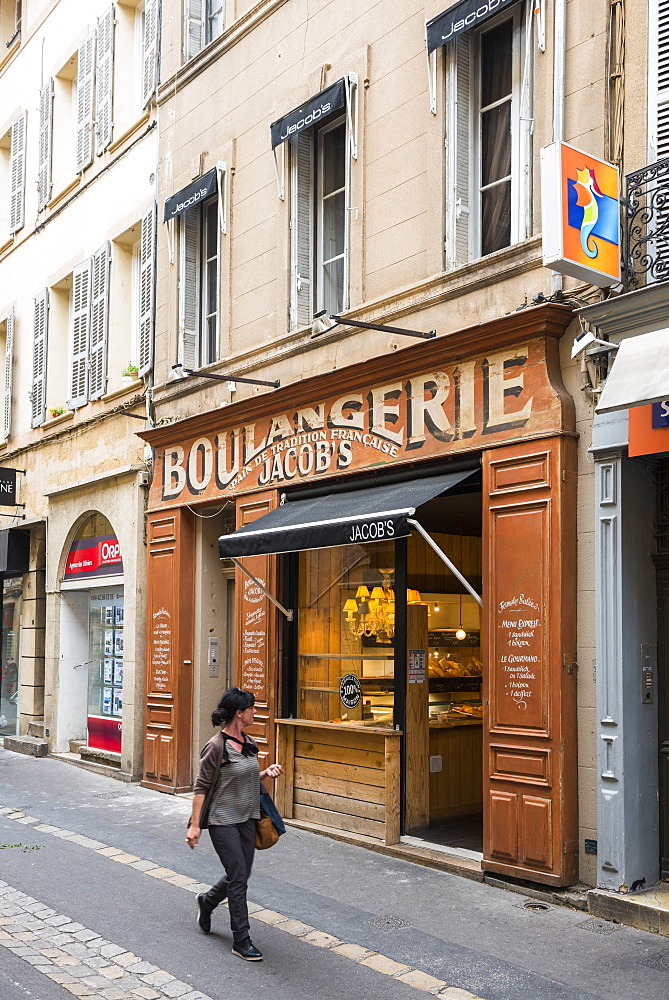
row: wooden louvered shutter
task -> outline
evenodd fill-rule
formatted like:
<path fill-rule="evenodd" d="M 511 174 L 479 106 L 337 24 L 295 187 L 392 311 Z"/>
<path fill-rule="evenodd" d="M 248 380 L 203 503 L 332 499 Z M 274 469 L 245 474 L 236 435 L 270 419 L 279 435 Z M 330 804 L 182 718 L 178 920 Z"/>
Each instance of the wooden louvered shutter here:
<path fill-rule="evenodd" d="M 49 78 L 40 91 L 39 159 L 38 174 L 38 210 L 42 210 L 47 204 L 51 197 L 52 181 L 52 150 L 53 128 L 53 108 L 54 88 L 53 79 Z"/>
<path fill-rule="evenodd" d="M 107 241 L 94 255 L 92 261 L 90 344 L 89 394 L 91 400 L 101 397 L 106 392 L 107 374 L 107 352 L 109 300 L 110 245 Z"/>
<path fill-rule="evenodd" d="M 156 249 L 156 207 L 155 202 L 147 211 L 142 219 L 140 254 L 140 286 L 139 303 L 140 307 L 139 324 L 139 358 L 138 367 L 140 375 L 144 375 L 151 369 L 153 362 L 154 322 L 155 255 Z"/>
<path fill-rule="evenodd" d="M 91 282 L 92 262 L 90 258 L 76 268 L 73 273 L 70 356 L 70 397 L 68 404 L 70 409 L 74 409 L 88 402 L 88 374 L 91 307 Z"/>
<path fill-rule="evenodd" d="M 114 44 L 114 4 L 107 8 L 98 21 L 97 36 L 96 93 L 97 140 L 96 151 L 100 156 L 112 141 L 113 127 L 113 66 Z"/>
<path fill-rule="evenodd" d="M 183 213 L 180 220 L 180 328 L 178 360 L 184 367 L 196 369 L 199 365 L 199 355 L 200 267 L 200 227 L 201 215 L 199 207 Z"/>
<path fill-rule="evenodd" d="M 23 111 L 12 123 L 10 146 L 10 233 L 14 233 L 23 227 L 25 215 L 25 177 L 26 167 L 25 156 L 27 117 L 27 112 Z"/>
<path fill-rule="evenodd" d="M 206 0 L 186 0 L 185 9 L 186 24 L 185 25 L 185 46 L 186 50 L 185 54 L 186 60 L 193 58 L 202 48 L 204 44 L 204 23 Z"/>
<path fill-rule="evenodd" d="M 33 427 L 41 425 L 45 421 L 46 411 L 46 372 L 48 321 L 48 289 L 44 289 L 34 301 L 33 356 L 31 398 L 31 423 Z"/>
<path fill-rule="evenodd" d="M 158 33 L 159 5 L 158 0 L 146 0 L 145 6 L 144 29 L 143 56 L 142 89 L 142 104 L 145 108 L 155 93 L 157 82 L 158 50 Z"/>
<path fill-rule="evenodd" d="M 12 307 L 6 321 L 5 358 L 4 410 L 3 435 L 5 440 L 9 439 L 11 432 L 12 381 L 13 369 L 13 349 L 14 327 L 14 311 Z"/>
<path fill-rule="evenodd" d="M 77 99 L 76 171 L 80 172 L 90 165 L 93 159 L 93 104 L 95 63 L 94 59 L 95 51 L 95 33 L 90 32 L 79 45 L 78 54 Z"/>
<path fill-rule="evenodd" d="M 299 134 L 291 148 L 292 160 L 293 218 L 292 247 L 292 327 L 298 328 L 310 325 L 313 317 L 313 236 L 314 192 L 314 139 L 312 131 L 308 130 Z"/>
<path fill-rule="evenodd" d="M 470 38 L 465 32 L 454 41 L 456 69 L 455 96 L 455 113 L 454 118 L 456 133 L 454 224 L 455 230 L 455 265 L 464 264 L 470 259 L 470 165 L 471 161 L 470 70 Z"/>

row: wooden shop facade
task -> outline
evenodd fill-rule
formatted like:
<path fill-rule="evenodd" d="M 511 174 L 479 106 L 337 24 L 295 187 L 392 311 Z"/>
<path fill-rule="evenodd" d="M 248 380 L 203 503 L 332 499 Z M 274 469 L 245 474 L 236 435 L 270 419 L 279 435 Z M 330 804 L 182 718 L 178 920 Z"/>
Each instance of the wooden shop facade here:
<path fill-rule="evenodd" d="M 559 886 L 575 882 L 577 871 L 575 537 L 577 469 L 573 403 L 562 383 L 557 345 L 572 317 L 567 307 L 545 304 L 430 340 L 147 431 L 142 435 L 155 448 L 154 476 L 149 496 L 144 784 L 172 792 L 190 790 L 198 748 L 212 733 L 202 724 L 224 684 L 216 675 L 216 641 L 233 649 L 233 682 L 254 692 L 258 709 L 254 734 L 264 756 L 278 759 L 286 768 L 275 793 L 286 818 L 394 844 L 407 835 L 482 851 L 484 869 Z M 233 588 L 233 604 L 223 628 L 223 576 Z"/>

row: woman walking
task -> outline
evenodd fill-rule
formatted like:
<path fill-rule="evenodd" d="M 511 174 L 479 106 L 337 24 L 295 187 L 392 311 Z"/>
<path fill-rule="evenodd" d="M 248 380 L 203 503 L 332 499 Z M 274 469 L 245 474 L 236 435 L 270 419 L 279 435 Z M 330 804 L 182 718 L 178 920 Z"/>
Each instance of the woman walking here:
<path fill-rule="evenodd" d="M 246 893 L 255 851 L 256 821 L 259 817 L 260 781 L 266 777 L 276 778 L 284 771 L 279 764 L 273 764 L 261 772 L 259 768 L 257 744 L 243 731 L 253 724 L 255 712 L 253 693 L 234 687 L 225 692 L 212 715 L 212 725 L 222 728 L 207 744 L 201 754 L 190 821 L 186 839 L 191 848 L 197 847 L 202 829 L 208 828 L 212 843 L 225 870 L 224 876 L 207 892 L 197 895 L 197 924 L 202 933 L 210 933 L 212 912 L 227 896 L 233 937 L 233 954 L 248 961 L 260 961 L 263 955 L 251 942 Z"/>

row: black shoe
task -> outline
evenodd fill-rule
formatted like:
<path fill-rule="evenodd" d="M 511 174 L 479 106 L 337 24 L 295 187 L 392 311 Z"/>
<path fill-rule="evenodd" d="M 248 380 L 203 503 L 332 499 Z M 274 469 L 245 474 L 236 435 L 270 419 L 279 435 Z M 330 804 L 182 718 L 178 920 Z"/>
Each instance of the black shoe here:
<path fill-rule="evenodd" d="M 205 894 L 202 893 L 196 896 L 197 914 L 197 924 L 199 929 L 202 933 L 209 934 L 211 930 L 211 910 L 207 905 L 205 901 Z"/>
<path fill-rule="evenodd" d="M 232 949 L 233 954 L 247 961 L 261 961 L 263 957 L 261 952 L 255 947 L 249 937 L 239 944 L 235 944 Z"/>

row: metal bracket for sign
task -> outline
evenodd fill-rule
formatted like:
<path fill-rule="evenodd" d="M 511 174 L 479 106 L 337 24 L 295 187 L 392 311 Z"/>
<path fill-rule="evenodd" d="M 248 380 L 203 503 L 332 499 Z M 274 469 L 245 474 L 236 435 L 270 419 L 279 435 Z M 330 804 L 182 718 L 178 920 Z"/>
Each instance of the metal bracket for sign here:
<path fill-rule="evenodd" d="M 352 159 L 357 160 L 358 154 L 357 150 L 358 142 L 358 77 L 357 73 L 350 72 L 345 79 L 346 104 L 347 129 L 349 140 L 350 155 Z"/>
<path fill-rule="evenodd" d="M 441 549 L 418 521 L 408 518 L 407 523 L 416 529 L 440 558 L 478 603 L 483 608 L 483 603 L 482 599 L 445 553 Z"/>
<path fill-rule="evenodd" d="M 274 167 L 279 199 L 284 202 L 285 198 L 285 142 L 280 145 L 281 155 L 281 169 L 280 174 L 277 158 L 277 147 L 273 148 Z"/>
<path fill-rule="evenodd" d="M 244 574 L 256 584 L 261 591 L 280 612 L 283 613 L 288 621 L 293 621 L 293 611 L 285 608 L 266 588 L 262 582 L 258 579 L 235 557 L 230 557 L 235 566 L 239 568 Z"/>
<path fill-rule="evenodd" d="M 437 115 L 437 52 L 436 48 L 431 54 L 428 50 L 427 27 L 427 19 L 425 25 L 425 37 L 427 64 L 428 80 L 428 88 L 430 104 L 430 110 L 432 114 Z"/>

